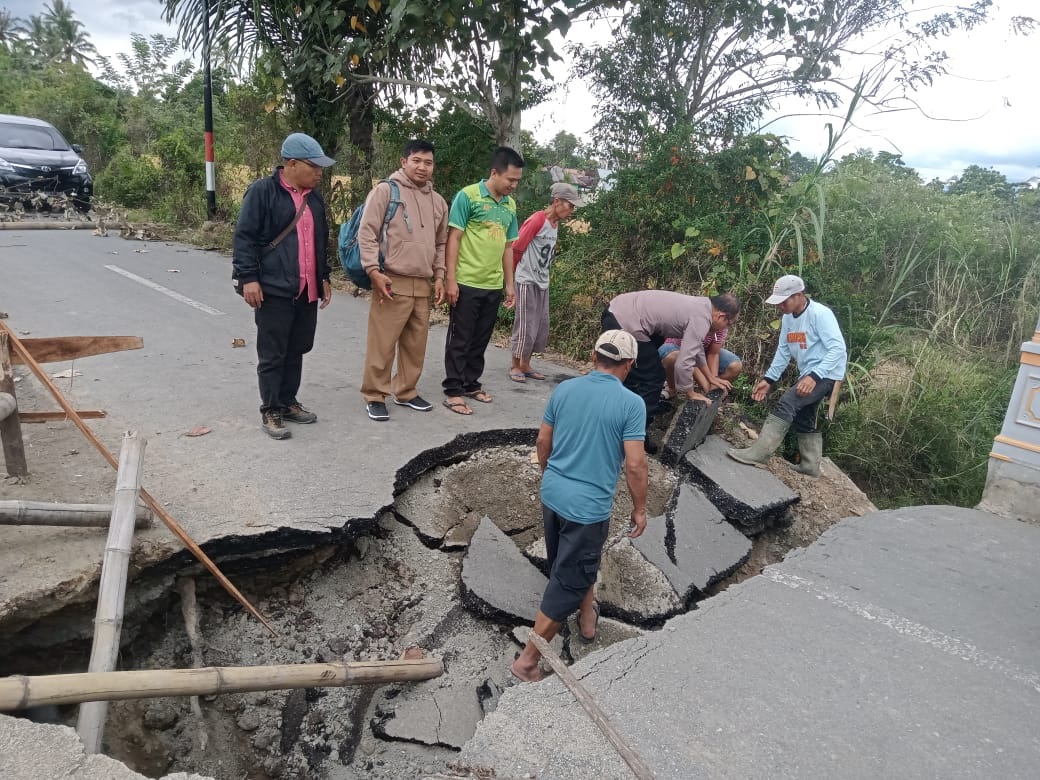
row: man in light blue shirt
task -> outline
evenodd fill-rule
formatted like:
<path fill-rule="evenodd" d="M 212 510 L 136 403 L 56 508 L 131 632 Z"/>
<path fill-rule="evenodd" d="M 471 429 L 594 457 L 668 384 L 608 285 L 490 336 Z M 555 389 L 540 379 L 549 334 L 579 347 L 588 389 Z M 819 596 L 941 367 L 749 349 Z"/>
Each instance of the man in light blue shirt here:
<path fill-rule="evenodd" d="M 844 379 L 847 362 L 846 344 L 836 319 L 831 309 L 806 297 L 804 281 L 796 275 L 786 275 L 777 281 L 766 303 L 776 305 L 783 315 L 778 349 L 763 379 L 757 383 L 752 393 L 753 400 L 761 402 L 781 376 L 791 360 L 795 361 L 798 371 L 799 381 L 783 395 L 768 417 L 757 440 L 749 448 L 728 450 L 728 455 L 737 461 L 751 465 L 766 464 L 792 424 L 797 432 L 801 461 L 793 468 L 812 477 L 819 476 L 822 456 L 822 434 L 816 430 L 817 411 L 821 401 L 830 396 L 835 382 Z"/>
<path fill-rule="evenodd" d="M 624 459 L 626 481 L 633 503 L 630 538 L 638 537 L 645 530 L 648 466 L 643 444 L 645 428 L 645 406 L 641 398 L 622 384 L 635 362 L 638 350 L 635 338 L 623 330 L 608 330 L 599 336 L 593 352 L 594 371 L 563 383 L 550 396 L 536 442 L 537 456 L 543 472 L 541 498 L 550 577 L 532 630 L 548 642 L 577 608 L 579 635 L 586 643 L 595 639 L 599 612 L 593 591 L 606 538 L 620 466 Z M 529 642 L 510 669 L 521 682 L 539 681 L 544 677 L 539 668 L 540 652 Z"/>

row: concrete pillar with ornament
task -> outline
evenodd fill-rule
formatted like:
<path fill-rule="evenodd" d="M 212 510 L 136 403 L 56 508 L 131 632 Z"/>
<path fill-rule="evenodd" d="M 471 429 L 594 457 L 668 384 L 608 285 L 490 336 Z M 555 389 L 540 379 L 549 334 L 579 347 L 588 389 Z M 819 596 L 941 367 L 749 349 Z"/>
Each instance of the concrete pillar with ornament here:
<path fill-rule="evenodd" d="M 1040 523 L 1040 321 L 1031 340 L 1022 344 L 1019 371 L 1001 432 L 996 436 L 989 456 L 988 477 L 979 509 L 1033 523 Z"/>

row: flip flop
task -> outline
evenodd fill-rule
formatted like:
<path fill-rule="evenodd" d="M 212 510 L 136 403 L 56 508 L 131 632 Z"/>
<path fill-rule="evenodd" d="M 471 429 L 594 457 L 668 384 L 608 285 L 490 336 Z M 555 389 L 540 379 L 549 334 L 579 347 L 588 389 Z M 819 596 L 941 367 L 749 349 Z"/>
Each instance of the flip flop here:
<path fill-rule="evenodd" d="M 524 376 L 536 380 L 545 380 L 547 376 L 535 370 L 524 372 Z"/>
<path fill-rule="evenodd" d="M 493 397 L 485 391 L 483 389 L 464 393 L 462 395 L 468 398 L 470 398 L 479 402 L 488 404 L 493 401 Z"/>
<path fill-rule="evenodd" d="M 598 624 L 600 616 L 600 609 L 598 603 L 594 603 L 593 608 L 596 618 L 595 624 L 596 630 L 592 637 L 586 637 L 581 633 L 580 620 L 578 626 L 578 637 L 583 643 L 588 644 L 594 642 L 598 634 Z"/>
<path fill-rule="evenodd" d="M 510 372 L 509 376 L 512 381 L 519 383 L 526 383 L 526 374 L 522 372 Z"/>
<path fill-rule="evenodd" d="M 445 399 L 442 403 L 444 407 L 457 414 L 464 416 L 470 416 L 473 412 L 464 401 L 450 401 L 449 399 Z"/>

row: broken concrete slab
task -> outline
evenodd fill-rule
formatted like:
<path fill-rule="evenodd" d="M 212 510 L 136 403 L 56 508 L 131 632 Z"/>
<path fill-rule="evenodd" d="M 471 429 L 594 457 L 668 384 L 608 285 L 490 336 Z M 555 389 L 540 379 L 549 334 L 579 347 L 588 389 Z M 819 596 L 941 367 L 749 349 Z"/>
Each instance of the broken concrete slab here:
<path fill-rule="evenodd" d="M 372 724 L 373 732 L 381 739 L 398 740 L 459 749 L 473 736 L 478 722 L 485 716 L 476 689 L 468 685 L 455 685 L 434 690 L 431 696 L 407 699 L 395 707 L 393 711 L 383 718 L 374 720 Z"/>
<path fill-rule="evenodd" d="M 667 511 L 663 522 L 648 523 L 646 532 L 631 542 L 640 553 L 663 573 L 684 603 L 705 591 L 708 586 L 730 574 L 746 560 L 751 550 L 751 541 L 729 523 L 698 487 L 684 482 L 679 487 L 674 505 Z"/>
<path fill-rule="evenodd" d="M 801 778 L 856 777 L 1030 778 L 1040 763 L 1040 744 L 1035 735 L 1040 710 L 1036 604 L 1040 598 L 1040 528 L 965 508 L 927 506 L 879 512 L 839 522 L 811 546 L 703 603 L 658 631 L 606 648 L 573 670 L 659 780 L 793 776 Z M 632 773 L 586 718 L 571 717 L 576 707 L 559 679 L 511 688 L 458 758 L 514 778 L 529 773 L 540 778 L 622 780 Z"/>
<path fill-rule="evenodd" d="M 484 516 L 473 536 L 463 562 L 461 595 L 464 606 L 489 618 L 514 622 L 518 620 L 533 625 L 548 579 L 524 557 L 511 538 L 501 531 L 491 519 Z"/>
<path fill-rule="evenodd" d="M 657 623 L 683 610 L 683 604 L 675 590 L 663 573 L 649 562 L 632 544 L 632 540 L 623 537 L 618 541 L 608 545 L 604 550 L 600 572 L 596 587 L 596 595 L 603 612 L 619 617 L 630 623 Z M 650 519 L 648 523 L 664 524 L 664 517 Z"/>
<path fill-rule="evenodd" d="M 524 500 L 497 510 L 495 520 L 498 527 L 524 545 L 541 532 L 542 522 L 538 490 L 540 472 L 537 466 L 530 463 L 528 447 L 518 447 L 514 450 L 500 450 L 493 453 L 478 451 L 445 466 L 439 466 L 421 476 L 398 496 L 394 508 L 398 518 L 414 528 L 426 546 L 448 549 L 465 549 L 482 516 L 491 512 L 503 475 L 529 488 Z M 463 494 L 470 496 L 470 504 L 460 504 L 456 497 Z M 486 463 L 486 469 L 472 467 Z"/>
<path fill-rule="evenodd" d="M 576 663 L 592 653 L 622 641 L 642 636 L 645 632 L 636 627 L 626 623 L 601 616 L 598 622 L 596 638 L 590 642 L 586 642 L 581 639 L 577 623 L 577 615 L 568 620 L 569 638 L 567 645 L 568 652 L 572 660 Z"/>
<path fill-rule="evenodd" d="M 706 438 L 703 444 L 687 453 L 679 465 L 683 475 L 701 488 L 711 503 L 717 507 L 729 521 L 735 523 L 746 533 L 754 535 L 768 528 L 783 524 L 789 507 L 799 500 L 799 496 L 766 470 L 742 464 L 728 457 L 725 452 L 731 445 L 720 437 L 713 435 Z"/>
<path fill-rule="evenodd" d="M 695 401 L 686 401 L 676 414 L 669 429 L 666 433 L 660 455 L 661 463 L 670 466 L 675 466 L 691 450 L 697 447 L 705 440 L 719 412 L 725 394 L 720 390 L 714 390 L 706 394 L 711 402 Z"/>

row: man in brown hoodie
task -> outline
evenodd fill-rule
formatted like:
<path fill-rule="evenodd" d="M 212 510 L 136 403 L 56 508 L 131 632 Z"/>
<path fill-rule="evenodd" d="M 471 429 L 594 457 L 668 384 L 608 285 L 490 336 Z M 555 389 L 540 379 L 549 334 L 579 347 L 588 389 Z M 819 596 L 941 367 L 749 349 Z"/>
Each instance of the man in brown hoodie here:
<path fill-rule="evenodd" d="M 426 140 L 410 140 L 403 148 L 400 170 L 388 177 L 398 185 L 400 202 L 387 225 L 384 244 L 381 235 L 391 192 L 391 185 L 381 182 L 367 196 L 358 236 L 362 264 L 372 283 L 365 364 L 361 390 L 370 420 L 382 421 L 390 419 L 385 399 L 391 394 L 395 404 L 429 412 L 433 406 L 419 395 L 416 387 L 424 365 L 431 308 L 431 293 L 437 305 L 444 301 L 445 249 L 447 234 L 448 207 L 444 199 L 433 190 L 434 146 Z M 383 270 L 378 266 L 381 242 L 385 260 Z M 397 361 L 396 374 L 391 378 L 395 357 Z"/>

